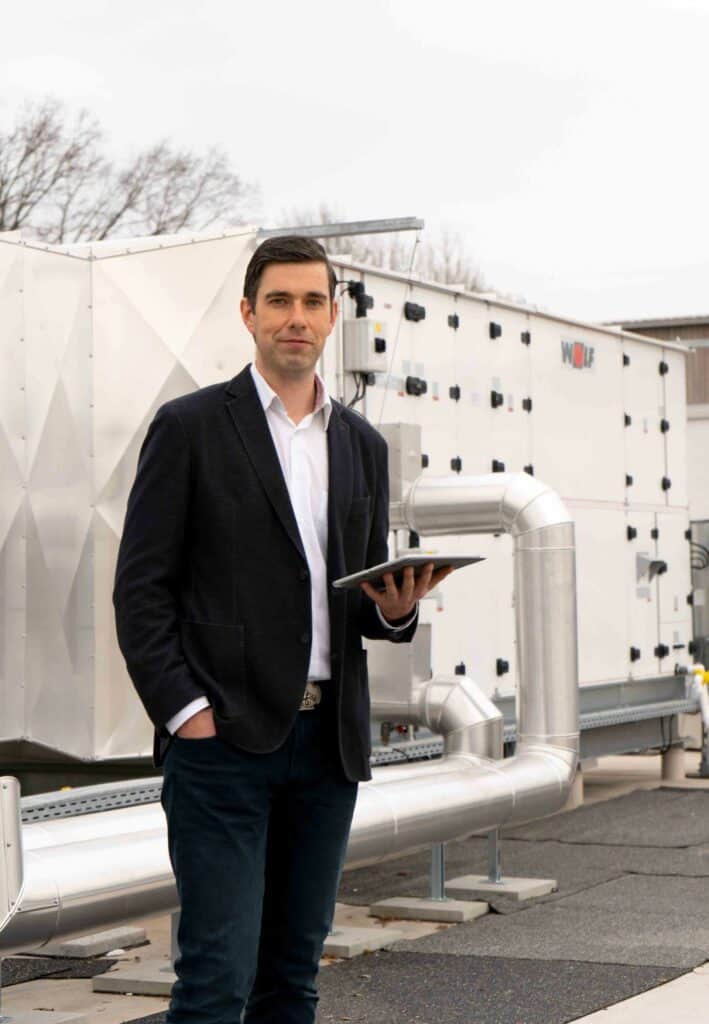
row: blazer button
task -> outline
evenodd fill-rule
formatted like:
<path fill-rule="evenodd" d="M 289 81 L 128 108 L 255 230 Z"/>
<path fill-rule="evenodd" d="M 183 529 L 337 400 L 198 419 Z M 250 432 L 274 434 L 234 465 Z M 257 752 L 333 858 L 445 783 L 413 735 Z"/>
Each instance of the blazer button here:
<path fill-rule="evenodd" d="M 301 568 L 299 571 L 299 578 L 301 581 L 305 581 L 309 579 L 309 573 L 307 569 Z"/>
<path fill-rule="evenodd" d="M 310 634 L 307 632 L 305 632 L 301 634 L 300 638 L 300 642 L 304 645 L 308 644 L 310 640 Z"/>

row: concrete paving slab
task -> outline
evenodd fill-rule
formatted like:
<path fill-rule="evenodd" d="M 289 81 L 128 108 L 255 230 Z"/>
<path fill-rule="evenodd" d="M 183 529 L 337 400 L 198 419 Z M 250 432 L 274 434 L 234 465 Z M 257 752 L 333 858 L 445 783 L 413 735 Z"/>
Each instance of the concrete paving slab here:
<path fill-rule="evenodd" d="M 709 1002 L 709 975 L 701 968 L 632 998 L 621 1001 L 610 1007 L 577 1020 L 576 1024 L 696 1024 L 706 1019 Z"/>
<path fill-rule="evenodd" d="M 97 992 L 107 992 L 148 996 L 169 996 L 176 977 L 172 966 L 161 960 L 154 959 L 135 963 L 118 965 L 92 979 L 92 991 Z"/>
<path fill-rule="evenodd" d="M 142 945 L 147 942 L 145 928 L 123 926 L 121 927 L 93 933 L 60 942 L 46 944 L 42 949 L 42 954 L 46 956 L 73 957 L 96 957 L 118 949 L 124 950 Z"/>
<path fill-rule="evenodd" d="M 494 898 L 507 897 L 517 901 L 526 901 L 549 894 L 558 889 L 557 880 L 538 878 L 529 878 L 514 876 L 506 876 L 498 882 L 491 882 L 486 875 L 466 875 L 453 878 L 446 882 L 446 892 L 452 895 L 466 895 L 472 897 Z"/>
<path fill-rule="evenodd" d="M 342 927 L 337 927 L 328 936 L 324 945 L 324 955 L 340 958 L 350 958 L 384 948 L 389 948 L 393 943 L 402 938 L 402 932 L 394 929 Z"/>
<path fill-rule="evenodd" d="M 69 1013 L 42 1010 L 26 1012 L 16 1015 L 8 1016 L 4 1011 L 0 1011 L 0 1022 L 6 1022 L 6 1024 L 91 1024 L 88 1015 L 81 1013 Z"/>
<path fill-rule="evenodd" d="M 376 917 L 402 919 L 451 922 L 456 923 L 473 920 L 489 913 L 489 904 L 483 901 L 448 899 L 443 900 L 396 897 L 374 903 L 369 909 L 369 914 Z"/>

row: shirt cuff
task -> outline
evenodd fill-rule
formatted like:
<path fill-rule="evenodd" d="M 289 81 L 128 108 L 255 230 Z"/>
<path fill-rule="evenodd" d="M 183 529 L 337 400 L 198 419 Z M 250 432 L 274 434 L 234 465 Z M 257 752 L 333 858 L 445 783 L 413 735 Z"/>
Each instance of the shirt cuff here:
<path fill-rule="evenodd" d="M 392 631 L 399 631 L 408 628 L 414 621 L 418 613 L 418 602 L 412 614 L 408 620 L 401 624 L 394 625 L 388 622 L 383 615 L 379 606 L 380 605 L 375 605 L 377 613 L 383 625 L 388 629 Z"/>
<path fill-rule="evenodd" d="M 165 723 L 166 729 L 172 734 L 176 733 L 180 726 L 200 710 L 211 706 L 209 701 L 205 695 L 195 699 L 185 706 Z"/>

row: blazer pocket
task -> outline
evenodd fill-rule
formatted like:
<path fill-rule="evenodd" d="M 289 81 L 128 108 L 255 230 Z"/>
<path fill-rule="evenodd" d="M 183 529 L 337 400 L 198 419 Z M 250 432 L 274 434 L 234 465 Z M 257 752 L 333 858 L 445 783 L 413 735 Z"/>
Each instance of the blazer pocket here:
<path fill-rule="evenodd" d="M 223 624 L 186 619 L 181 619 L 180 624 L 180 634 L 184 656 L 195 678 L 203 687 L 217 714 L 223 717 L 234 717 L 243 712 L 245 695 L 245 658 L 244 627 L 240 624 Z"/>

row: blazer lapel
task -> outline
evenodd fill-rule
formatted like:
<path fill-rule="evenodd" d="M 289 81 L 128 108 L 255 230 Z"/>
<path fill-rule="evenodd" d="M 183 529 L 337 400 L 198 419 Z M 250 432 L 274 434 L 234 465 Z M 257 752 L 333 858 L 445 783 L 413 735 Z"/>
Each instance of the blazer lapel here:
<path fill-rule="evenodd" d="M 263 408 L 251 376 L 249 365 L 227 385 L 227 394 L 233 397 L 227 399 L 227 407 L 253 466 L 275 511 L 291 540 L 305 561 L 307 561 L 278 457 Z"/>
<path fill-rule="evenodd" d="M 328 578 L 331 580 L 343 575 L 345 566 L 342 539 L 344 523 L 351 505 L 353 482 L 353 462 L 349 427 L 341 416 L 338 404 L 333 400 L 327 433 L 328 439 L 328 467 L 329 471 L 328 494 Z"/>

